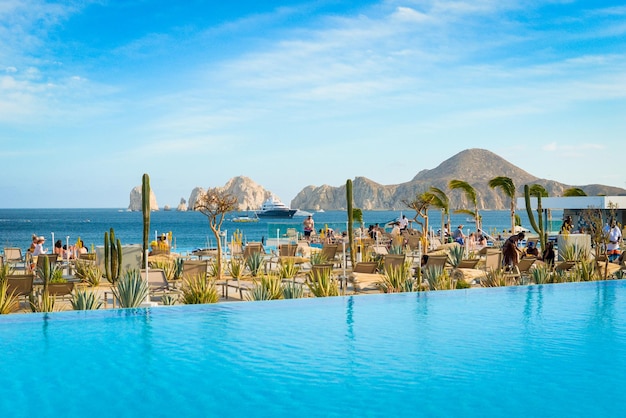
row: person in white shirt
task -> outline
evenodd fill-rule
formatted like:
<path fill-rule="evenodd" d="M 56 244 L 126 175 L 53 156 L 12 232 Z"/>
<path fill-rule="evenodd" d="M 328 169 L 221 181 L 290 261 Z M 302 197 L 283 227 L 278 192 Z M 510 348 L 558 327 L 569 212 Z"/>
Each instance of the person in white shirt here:
<path fill-rule="evenodd" d="M 409 222 L 405 215 L 403 215 L 401 219 L 399 221 L 399 225 L 400 231 L 405 231 L 408 227 Z"/>
<path fill-rule="evenodd" d="M 44 249 L 43 246 L 45 239 L 43 236 L 39 236 L 33 252 L 33 256 L 37 256 L 41 254 L 46 254 L 48 249 Z"/>
<path fill-rule="evenodd" d="M 610 226 L 607 224 L 604 229 L 604 232 L 608 235 L 607 253 L 608 257 L 611 262 L 615 261 L 620 255 L 620 243 L 622 236 L 620 228 L 616 225 L 615 220 L 611 220 Z"/>

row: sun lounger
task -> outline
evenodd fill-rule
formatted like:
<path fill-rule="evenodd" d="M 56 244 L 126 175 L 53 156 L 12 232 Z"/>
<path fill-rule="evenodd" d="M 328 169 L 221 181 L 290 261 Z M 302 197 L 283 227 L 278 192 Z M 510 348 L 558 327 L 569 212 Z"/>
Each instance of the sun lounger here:
<path fill-rule="evenodd" d="M 6 276 L 7 284 L 7 291 L 10 295 L 13 292 L 18 298 L 23 297 L 27 302 L 29 295 L 33 292 L 34 286 L 34 274 L 12 274 Z"/>

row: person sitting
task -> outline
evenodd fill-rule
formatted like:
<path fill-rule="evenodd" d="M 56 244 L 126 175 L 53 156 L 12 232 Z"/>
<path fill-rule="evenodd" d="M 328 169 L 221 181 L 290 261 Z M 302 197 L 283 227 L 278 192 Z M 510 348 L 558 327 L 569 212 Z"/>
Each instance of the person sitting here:
<path fill-rule="evenodd" d="M 560 234 L 568 234 L 572 232 L 573 226 L 572 216 L 567 216 L 564 220 L 560 230 Z"/>
<path fill-rule="evenodd" d="M 542 254 L 541 260 L 544 261 L 551 269 L 554 265 L 555 258 L 554 243 L 550 241 L 546 244 L 546 247 Z"/>
<path fill-rule="evenodd" d="M 58 258 L 63 258 L 64 251 L 63 250 L 63 245 L 61 240 L 57 240 L 54 245 L 54 254 L 56 254 L 60 257 Z"/>
<path fill-rule="evenodd" d="M 463 233 L 463 225 L 459 225 L 457 229 L 454 231 L 453 236 L 453 240 L 461 245 L 464 245 L 466 236 Z"/>
<path fill-rule="evenodd" d="M 526 256 L 533 257 L 538 257 L 539 255 L 538 249 L 537 248 L 532 241 L 529 241 L 526 250 Z"/>
<path fill-rule="evenodd" d="M 41 254 L 46 254 L 48 249 L 44 249 L 43 246 L 45 239 L 43 236 L 39 236 L 33 252 L 33 256 L 37 256 Z"/>

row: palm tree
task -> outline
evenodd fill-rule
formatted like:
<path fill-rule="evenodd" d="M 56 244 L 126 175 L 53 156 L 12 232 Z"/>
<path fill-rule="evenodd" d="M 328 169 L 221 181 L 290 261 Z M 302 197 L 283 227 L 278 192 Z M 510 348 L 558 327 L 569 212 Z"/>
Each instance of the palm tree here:
<path fill-rule="evenodd" d="M 480 217 L 477 205 L 477 195 L 475 189 L 468 183 L 464 181 L 454 179 L 449 181 L 448 187 L 452 190 L 459 189 L 463 191 L 467 200 L 471 202 L 474 206 L 474 211 L 466 209 L 461 209 L 455 210 L 455 213 L 464 213 L 474 217 L 475 218 L 476 226 L 477 230 L 481 228 L 480 221 Z"/>
<path fill-rule="evenodd" d="M 565 197 L 576 197 L 587 196 L 587 194 L 580 188 L 573 187 L 568 189 L 564 190 L 562 196 Z"/>
<path fill-rule="evenodd" d="M 444 191 L 436 187 L 432 186 L 425 194 L 431 201 L 431 205 L 437 208 L 441 209 L 441 227 L 442 235 L 444 230 L 446 219 L 449 227 L 450 225 L 449 199 Z"/>
<path fill-rule="evenodd" d="M 498 188 L 502 191 L 504 195 L 510 199 L 511 223 L 511 233 L 514 234 L 516 222 L 515 221 L 515 201 L 516 189 L 514 183 L 512 179 L 508 177 L 499 176 L 492 179 L 488 182 L 488 186 L 493 189 Z"/>

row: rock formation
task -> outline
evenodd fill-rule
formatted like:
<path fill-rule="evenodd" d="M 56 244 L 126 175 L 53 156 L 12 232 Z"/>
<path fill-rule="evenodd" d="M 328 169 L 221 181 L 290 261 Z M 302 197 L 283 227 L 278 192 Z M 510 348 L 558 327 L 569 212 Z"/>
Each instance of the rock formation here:
<path fill-rule="evenodd" d="M 244 176 L 238 176 L 230 179 L 223 187 L 217 187 L 221 190 L 223 190 L 237 197 L 238 201 L 238 210 L 242 211 L 259 209 L 263 202 L 273 194 L 249 178 Z M 188 201 L 188 209 L 192 211 L 200 195 L 206 191 L 204 188 L 196 187 L 192 191 Z"/>
<path fill-rule="evenodd" d="M 179 211 L 187 211 L 188 209 L 186 202 L 184 198 L 181 198 L 179 205 L 178 205 L 176 210 Z"/>
<path fill-rule="evenodd" d="M 412 199 L 418 194 L 428 190 L 432 186 L 437 187 L 444 191 L 448 196 L 452 210 L 459 208 L 471 208 L 461 190 L 449 191 L 448 182 L 453 179 L 463 180 L 472 185 L 477 192 L 479 209 L 507 209 L 509 205 L 508 199 L 504 197 L 500 191 L 488 187 L 489 180 L 498 176 L 511 177 L 518 191 L 518 196 L 523 196 L 523 184 L 537 183 L 545 187 L 550 196 L 560 196 L 565 189 L 572 187 L 555 181 L 538 178 L 519 168 L 493 153 L 482 149 L 468 149 L 457 154 L 433 169 L 420 171 L 411 181 L 394 185 L 382 185 L 362 177 L 355 178 L 353 182 L 353 192 L 354 206 L 366 210 L 402 210 L 408 208 L 403 201 Z M 345 210 L 345 185 L 335 187 L 323 185 L 318 187 L 314 186 L 306 186 L 291 202 L 291 207 L 307 210 Z M 605 194 L 610 195 L 626 194 L 626 190 L 615 187 L 597 185 L 579 186 L 589 195 Z"/>
<path fill-rule="evenodd" d="M 130 203 L 128 209 L 132 211 L 142 211 L 142 186 L 140 185 L 132 189 L 130 193 Z M 151 210 L 155 211 L 159 210 L 158 204 L 153 190 L 150 190 L 150 206 Z"/>

